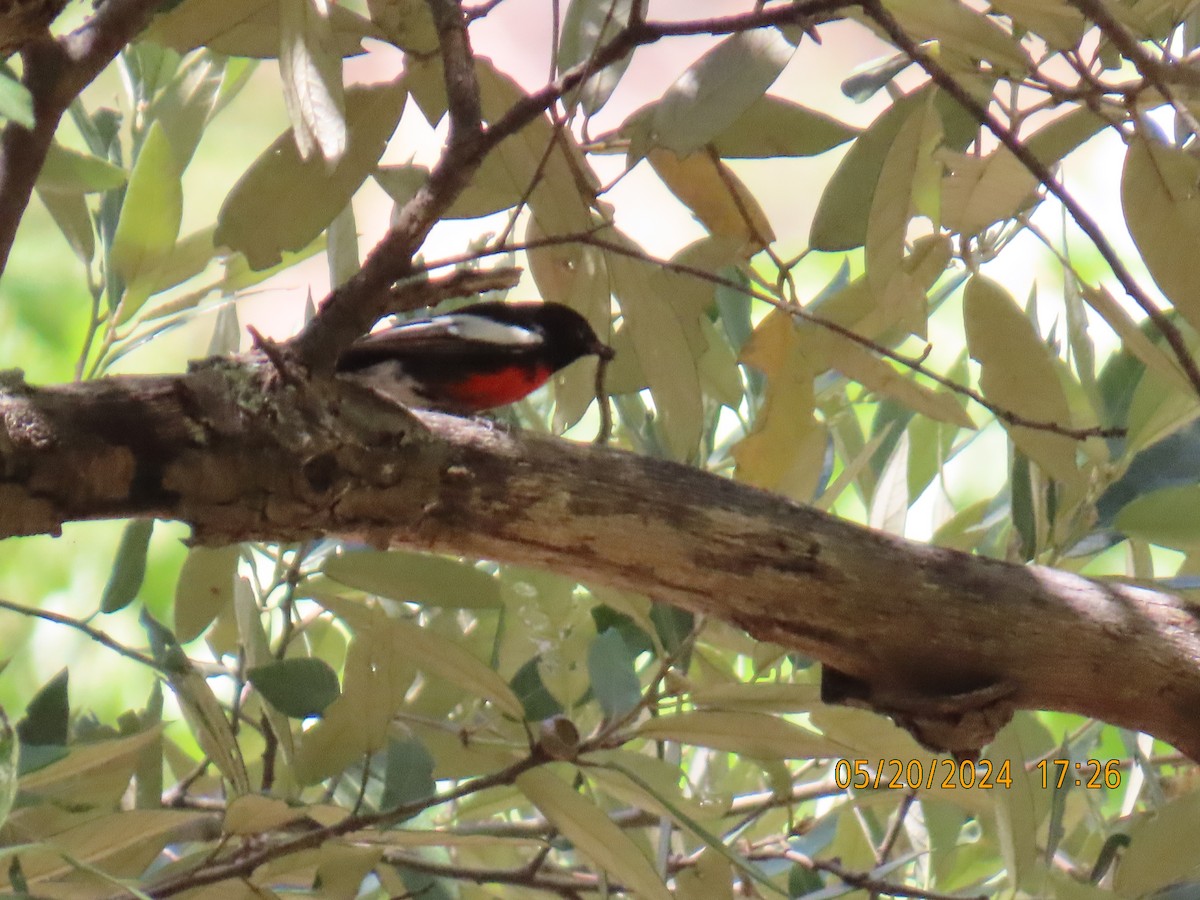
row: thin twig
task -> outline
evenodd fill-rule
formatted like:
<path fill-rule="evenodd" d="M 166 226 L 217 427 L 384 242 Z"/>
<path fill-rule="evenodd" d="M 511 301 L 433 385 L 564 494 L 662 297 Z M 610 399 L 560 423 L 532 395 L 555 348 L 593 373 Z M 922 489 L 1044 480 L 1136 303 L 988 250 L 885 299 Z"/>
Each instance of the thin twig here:
<path fill-rule="evenodd" d="M 167 674 L 167 669 L 151 657 L 123 645 L 103 632 L 69 616 L 30 607 L 0 599 L 0 608 L 28 617 L 41 619 L 79 631 L 95 642 L 125 657 L 163 674 Z"/>
<path fill-rule="evenodd" d="M 921 48 L 879 0 L 861 0 L 861 5 L 866 15 L 882 29 L 899 49 L 920 66 L 934 83 L 952 97 L 994 135 L 1038 180 L 1068 211 L 1078 227 L 1086 234 L 1127 293 L 1147 315 L 1168 343 L 1193 389 L 1200 395 L 1200 371 L 1181 332 L 1137 282 L 1097 223 L 1066 190 L 1046 165 L 1022 143 L 1018 137 L 960 84 L 941 64 Z"/>

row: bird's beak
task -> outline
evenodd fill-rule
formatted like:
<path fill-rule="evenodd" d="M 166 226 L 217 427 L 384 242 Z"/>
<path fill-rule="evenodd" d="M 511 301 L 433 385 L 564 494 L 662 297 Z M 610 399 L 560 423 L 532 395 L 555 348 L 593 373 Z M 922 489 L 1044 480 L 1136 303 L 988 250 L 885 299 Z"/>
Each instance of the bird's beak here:
<path fill-rule="evenodd" d="M 615 356 L 615 352 L 612 347 L 605 344 L 597 339 L 591 346 L 591 352 L 598 356 L 602 361 L 611 361 Z"/>

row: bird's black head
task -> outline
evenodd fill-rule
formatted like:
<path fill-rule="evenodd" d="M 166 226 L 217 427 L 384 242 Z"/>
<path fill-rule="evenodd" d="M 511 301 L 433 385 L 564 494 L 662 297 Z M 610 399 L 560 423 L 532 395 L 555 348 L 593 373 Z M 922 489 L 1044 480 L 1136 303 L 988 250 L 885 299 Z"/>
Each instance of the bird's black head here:
<path fill-rule="evenodd" d="M 595 355 L 606 361 L 613 358 L 613 349 L 599 339 L 585 317 L 566 305 L 553 302 L 538 303 L 532 302 L 505 303 L 501 302 L 483 302 L 461 310 L 488 317 L 496 321 L 538 331 L 544 338 L 544 349 L 548 360 L 557 370 L 584 356 Z"/>

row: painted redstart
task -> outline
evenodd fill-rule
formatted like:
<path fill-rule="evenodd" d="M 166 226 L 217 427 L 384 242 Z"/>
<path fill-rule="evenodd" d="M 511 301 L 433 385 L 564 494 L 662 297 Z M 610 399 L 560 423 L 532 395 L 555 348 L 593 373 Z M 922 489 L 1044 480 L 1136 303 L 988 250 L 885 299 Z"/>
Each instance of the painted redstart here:
<path fill-rule="evenodd" d="M 604 360 L 612 359 L 613 350 L 599 339 L 584 317 L 562 303 L 528 303 L 480 302 L 443 315 L 405 322 L 360 338 L 338 358 L 337 372 L 353 377 L 405 405 L 468 415 L 515 402 L 541 386 L 557 371 L 584 356 L 595 355 Z"/>

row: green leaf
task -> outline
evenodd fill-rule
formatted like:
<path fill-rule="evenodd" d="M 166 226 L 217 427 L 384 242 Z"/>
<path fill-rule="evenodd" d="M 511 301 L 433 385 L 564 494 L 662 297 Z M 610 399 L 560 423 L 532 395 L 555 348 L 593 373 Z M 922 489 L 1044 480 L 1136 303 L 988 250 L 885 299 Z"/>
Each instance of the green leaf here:
<path fill-rule="evenodd" d="M 128 176 L 123 168 L 99 157 L 65 147 L 55 142 L 49 148 L 45 163 L 38 177 L 37 186 L 39 190 L 60 193 L 82 194 L 108 191 L 117 188 L 126 183 Z"/>
<path fill-rule="evenodd" d="M 27 88 L 11 74 L 5 67 L 0 70 L 0 117 L 6 118 L 26 129 L 33 129 L 35 123 L 32 96 Z"/>
<path fill-rule="evenodd" d="M 280 40 L 279 63 L 284 96 L 301 158 L 308 159 L 317 147 L 326 162 L 335 164 L 346 150 L 347 140 L 341 59 L 335 48 L 330 21 L 315 0 L 280 0 Z"/>
<path fill-rule="evenodd" d="M 253 269 L 259 270 L 281 263 L 284 251 L 300 251 L 316 239 L 340 211 L 376 165 L 402 113 L 406 91 L 400 84 L 380 84 L 346 90 L 346 123 L 349 140 L 344 155 L 331 170 L 322 158 L 301 159 L 291 129 L 276 139 L 241 178 L 226 199 L 219 214 L 215 243 L 242 252 Z"/>
<path fill-rule="evenodd" d="M 154 524 L 154 519 L 134 519 L 127 524 L 122 534 L 112 569 L 102 595 L 100 607 L 102 613 L 112 613 L 124 608 L 136 597 L 144 579 L 148 547 Z"/>
<path fill-rule="evenodd" d="M 1063 2 L 1047 3 L 1043 0 L 991 0 L 991 6 L 997 11 L 1009 16 L 1016 25 L 1044 38 L 1051 47 L 1058 51 L 1070 50 L 1077 47 L 1089 25 L 1083 14 L 1071 4 Z"/>
<path fill-rule="evenodd" d="M 495 577 L 474 567 L 471 563 L 436 556 L 398 551 L 353 551 L 327 558 L 322 570 L 325 575 L 345 585 L 372 594 L 400 601 L 457 608 L 488 609 L 501 608 L 500 587 Z"/>
<path fill-rule="evenodd" d="M 247 672 L 248 680 L 270 704 L 286 716 L 299 719 L 319 715 L 341 694 L 337 676 L 329 665 L 321 659 L 300 657 L 281 660 L 250 668 Z"/>
<path fill-rule="evenodd" d="M 63 746 L 67 744 L 69 735 L 69 671 L 64 668 L 40 689 L 29 703 L 24 718 L 17 724 L 17 732 L 22 744 L 42 746 Z"/>
<path fill-rule="evenodd" d="M 968 283 L 964 297 L 964 310 L 968 347 L 972 357 L 981 364 L 980 384 L 986 397 L 1001 407 L 1035 421 L 1070 427 L 1072 423 L 1070 408 L 1058 376 L 1053 353 L 1010 295 L 999 285 L 981 276 L 975 276 Z M 1079 473 L 1075 458 L 1076 442 L 1068 437 L 1027 427 L 1004 424 L 1015 444 L 1055 479 L 1068 483 L 1077 482 Z"/>
<path fill-rule="evenodd" d="M 847 748 L 813 731 L 779 718 L 752 712 L 730 711 L 693 711 L 647 719 L 637 728 L 638 736 L 651 740 L 671 740 L 743 755 L 757 759 L 794 759 L 844 756 Z"/>
<path fill-rule="evenodd" d="M 611 40 L 628 21 L 633 4 L 631 0 L 571 0 L 563 20 L 558 50 L 557 64 L 560 71 L 564 71 L 590 59 L 597 48 Z M 608 100 L 631 61 L 633 54 L 624 54 L 620 59 L 592 75 L 574 93 L 567 95 L 568 107 L 576 100 L 588 116 L 594 115 Z"/>
<path fill-rule="evenodd" d="M 185 0 L 169 10 L 156 16 L 142 37 L 172 48 L 182 54 L 203 47 L 229 57 L 275 58 L 281 51 L 281 4 L 276 0 Z M 362 53 L 362 37 L 382 37 L 381 32 L 367 20 L 339 4 L 329 4 L 334 50 L 341 57 Z"/>
<path fill-rule="evenodd" d="M 17 795 L 18 787 L 18 776 L 20 765 L 20 741 L 16 732 L 10 724 L 6 715 L 0 709 L 0 825 L 7 821 Z"/>
<path fill-rule="evenodd" d="M 1113 522 L 1114 527 L 1123 534 L 1163 546 L 1192 551 L 1200 547 L 1200 485 L 1190 484 L 1155 490 L 1138 497 L 1122 508 Z"/>
<path fill-rule="evenodd" d="M 121 208 L 110 254 L 114 267 L 125 283 L 125 294 L 121 301 L 117 324 L 127 322 L 142 306 L 156 283 L 159 269 L 174 247 L 181 221 L 183 199 L 179 167 L 168 139 L 160 124 L 156 122 L 151 125 L 135 161 Z"/>
<path fill-rule="evenodd" d="M 388 743 L 383 792 L 380 802 L 381 807 L 385 809 L 424 800 L 432 796 L 436 790 L 436 783 L 433 776 L 436 761 L 419 738 L 413 736 L 402 740 L 393 737 Z"/>
<path fill-rule="evenodd" d="M 946 151 L 939 155 L 951 171 L 942 182 L 942 222 L 945 227 L 964 236 L 978 235 L 995 224 L 1012 218 L 1034 205 L 1038 179 L 1004 146 L 983 157 Z"/>
<path fill-rule="evenodd" d="M 1200 160 L 1187 153 L 1139 133 L 1130 141 L 1121 180 L 1121 196 L 1127 227 L 1154 280 L 1184 318 L 1195 327 L 1200 325 L 1200 270 L 1188 254 L 1179 252 L 1179 246 L 1190 246 L 1200 242 Z"/>
<path fill-rule="evenodd" d="M 871 201 L 885 160 L 901 128 L 917 107 L 917 98 L 912 96 L 897 101 L 860 134 L 825 185 L 815 213 L 808 240 L 813 249 L 831 252 L 855 249 L 865 243 Z"/>
<path fill-rule="evenodd" d="M 542 721 L 565 712 L 563 707 L 548 690 L 541 677 L 538 664 L 538 657 L 533 657 L 521 666 L 509 681 L 509 685 L 522 704 L 525 721 Z"/>
<path fill-rule="evenodd" d="M 1071 110 L 1023 139 L 1026 148 L 1031 152 L 1045 165 L 1051 166 L 1058 162 L 1099 132 L 1110 123 L 1087 107 L 1080 107 Z"/>
<path fill-rule="evenodd" d="M 561 833 L 600 868 L 609 873 L 629 891 L 643 900 L 671 900 L 671 895 L 638 845 L 592 801 L 582 796 L 546 766 L 523 773 L 516 780 L 517 787 Z"/>
<path fill-rule="evenodd" d="M 858 130 L 824 114 L 779 97 L 764 95 L 754 101 L 735 122 L 713 137 L 711 145 L 721 158 L 758 158 L 807 157 L 821 154 L 855 137 Z"/>
<path fill-rule="evenodd" d="M 232 604 L 235 578 L 241 549 L 236 544 L 217 548 L 197 547 L 191 549 L 181 569 L 175 592 L 174 605 L 174 631 L 179 643 L 186 643 L 198 637 L 224 608 Z"/>
<path fill-rule="evenodd" d="M 76 193 L 59 193 L 38 188 L 37 193 L 77 257 L 86 265 L 92 260 L 95 252 L 95 237 L 91 215 L 83 195 Z"/>
<path fill-rule="evenodd" d="M 640 700 L 641 690 L 635 667 L 635 659 L 618 630 L 613 627 L 597 635 L 588 649 L 587 663 L 592 691 L 607 719 L 615 719 L 635 708 Z"/>
<path fill-rule="evenodd" d="M 884 5 L 899 21 L 912 36 L 920 40 L 937 40 L 945 47 L 989 62 L 1012 75 L 1020 75 L 1032 69 L 1032 62 L 1019 41 L 982 14 L 952 0 L 884 0 Z"/>
<path fill-rule="evenodd" d="M 646 377 L 672 453 L 677 459 L 690 459 L 695 452 L 703 429 L 704 416 L 697 361 L 693 355 L 687 331 L 689 324 L 686 310 L 677 309 L 673 297 L 658 290 L 659 270 L 640 261 L 621 255 L 609 254 L 609 267 L 614 289 L 642 371 Z M 624 238 L 625 243 L 637 250 L 636 246 Z"/>
<path fill-rule="evenodd" d="M 650 127 L 652 143 L 684 157 L 699 149 L 734 124 L 750 106 L 764 94 L 796 51 L 775 28 L 762 28 L 733 35 L 724 39 L 695 62 L 667 91 L 655 106 Z"/>

